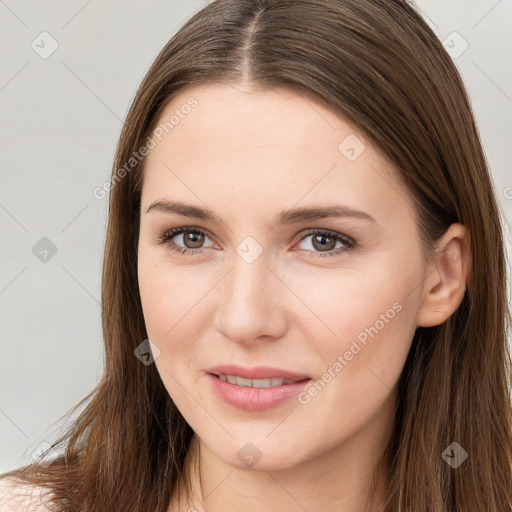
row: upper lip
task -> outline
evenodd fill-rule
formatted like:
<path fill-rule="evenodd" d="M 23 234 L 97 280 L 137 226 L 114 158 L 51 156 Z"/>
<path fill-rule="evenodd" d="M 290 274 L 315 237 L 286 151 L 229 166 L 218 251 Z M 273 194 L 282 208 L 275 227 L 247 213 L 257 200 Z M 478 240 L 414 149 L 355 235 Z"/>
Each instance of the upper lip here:
<path fill-rule="evenodd" d="M 243 367 L 231 364 L 229 365 L 222 365 L 211 367 L 208 371 L 209 373 L 217 375 L 221 374 L 226 375 L 231 375 L 249 379 L 284 378 L 282 379 L 299 380 L 309 379 L 309 376 L 302 374 L 279 368 L 265 366 L 247 367 Z"/>

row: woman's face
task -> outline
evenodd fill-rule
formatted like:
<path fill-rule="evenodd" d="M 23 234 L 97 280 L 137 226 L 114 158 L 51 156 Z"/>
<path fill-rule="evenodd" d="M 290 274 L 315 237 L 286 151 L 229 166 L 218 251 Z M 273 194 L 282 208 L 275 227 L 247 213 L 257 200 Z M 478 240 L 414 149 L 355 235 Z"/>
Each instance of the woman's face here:
<path fill-rule="evenodd" d="M 207 448 L 226 463 L 240 468 L 257 467 L 265 470 L 289 467 L 326 453 L 371 428 L 381 428 L 391 420 L 398 380 L 416 328 L 425 270 L 411 197 L 393 167 L 365 136 L 322 105 L 283 89 L 260 92 L 213 84 L 184 90 L 166 108 L 148 154 L 142 193 L 138 266 L 140 291 L 148 337 L 157 348 L 155 365 L 173 401 Z"/>

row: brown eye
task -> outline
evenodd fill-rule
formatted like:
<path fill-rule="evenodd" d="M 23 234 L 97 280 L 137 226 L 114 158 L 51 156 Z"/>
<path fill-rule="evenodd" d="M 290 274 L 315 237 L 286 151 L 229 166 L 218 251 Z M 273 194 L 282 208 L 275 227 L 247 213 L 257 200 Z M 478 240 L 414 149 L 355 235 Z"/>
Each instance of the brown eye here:
<path fill-rule="evenodd" d="M 319 256 L 323 257 L 328 256 L 335 256 L 352 249 L 355 247 L 355 241 L 348 236 L 333 232 L 315 231 L 311 231 L 301 238 L 299 245 L 304 244 L 300 248 L 310 253 L 310 255 L 314 257 Z M 308 243 L 304 243 L 309 239 Z"/>
<path fill-rule="evenodd" d="M 321 251 L 328 251 L 334 249 L 336 245 L 336 239 L 323 234 L 319 234 L 312 237 L 312 246 Z"/>
<path fill-rule="evenodd" d="M 197 228 L 191 228 L 184 227 L 182 228 L 176 228 L 168 231 L 158 238 L 157 243 L 164 245 L 167 245 L 170 250 L 178 252 L 183 255 L 188 254 L 192 255 L 201 253 L 203 248 L 213 247 L 216 244 L 206 245 L 205 247 L 205 240 L 211 238 L 204 232 Z"/>
<path fill-rule="evenodd" d="M 186 247 L 192 249 L 200 248 L 204 241 L 204 234 L 200 232 L 194 231 L 185 231 L 183 234 L 183 242 Z"/>

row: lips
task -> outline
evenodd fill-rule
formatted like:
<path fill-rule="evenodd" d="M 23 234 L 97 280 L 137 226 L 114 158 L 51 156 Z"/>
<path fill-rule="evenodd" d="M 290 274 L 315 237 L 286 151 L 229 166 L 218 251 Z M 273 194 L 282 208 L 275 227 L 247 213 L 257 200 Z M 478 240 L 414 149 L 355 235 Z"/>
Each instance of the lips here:
<path fill-rule="evenodd" d="M 218 376 L 221 375 L 229 375 L 239 377 L 246 379 L 270 379 L 275 378 L 299 381 L 310 378 L 308 375 L 274 367 L 261 366 L 251 367 L 243 367 L 235 365 L 221 365 L 210 368 L 207 372 Z"/>
<path fill-rule="evenodd" d="M 219 398 L 222 402 L 238 409 L 253 412 L 261 412 L 278 407 L 296 397 L 311 380 L 307 379 L 289 384 L 267 387 L 259 387 L 241 386 L 227 382 L 222 380 L 214 374 L 208 374 L 207 376 L 212 390 L 215 396 Z"/>
<path fill-rule="evenodd" d="M 302 391 L 307 383 L 311 380 L 308 376 L 287 370 L 264 366 L 250 368 L 233 365 L 223 365 L 210 368 L 207 376 L 213 391 L 223 402 L 240 409 L 253 412 L 262 411 L 276 407 L 290 400 Z"/>
<path fill-rule="evenodd" d="M 273 387 L 285 384 L 285 385 L 290 384 L 297 382 L 297 381 L 291 379 L 275 378 L 275 377 L 264 379 L 249 379 L 233 375 L 221 374 L 217 376 L 221 379 L 219 380 L 240 386 L 249 387 L 265 388 L 269 387 Z"/>

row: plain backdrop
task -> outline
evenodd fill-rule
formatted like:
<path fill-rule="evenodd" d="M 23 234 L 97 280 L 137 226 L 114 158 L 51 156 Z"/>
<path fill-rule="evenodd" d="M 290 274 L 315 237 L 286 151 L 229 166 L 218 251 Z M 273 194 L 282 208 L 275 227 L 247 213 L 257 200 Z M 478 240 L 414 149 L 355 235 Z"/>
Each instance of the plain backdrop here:
<path fill-rule="evenodd" d="M 102 255 L 108 199 L 97 200 L 91 191 L 109 179 L 114 151 L 124 117 L 142 78 L 157 54 L 187 18 L 207 4 L 205 0 L 98 1 L 86 0 L 52 1 L 0 0 L 0 222 L 1 226 L 0 257 L 0 473 L 28 462 L 35 453 L 54 439 L 52 425 L 98 383 L 103 367 L 100 297 Z M 419 0 L 417 4 L 440 39 L 444 41 L 462 74 L 470 94 L 506 224 L 507 248 L 510 254 L 510 219 L 512 215 L 512 174 L 510 166 L 512 115 L 512 0 Z"/>

